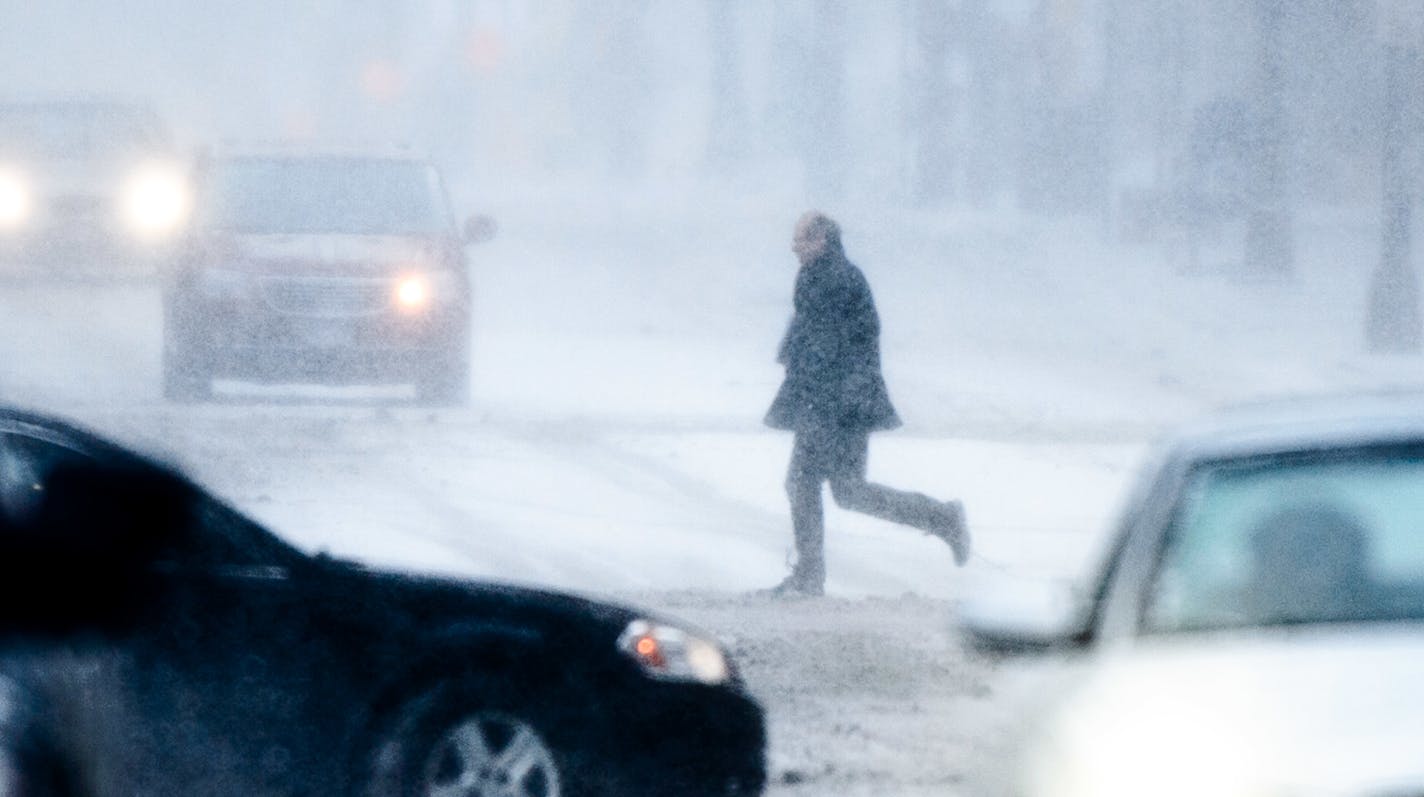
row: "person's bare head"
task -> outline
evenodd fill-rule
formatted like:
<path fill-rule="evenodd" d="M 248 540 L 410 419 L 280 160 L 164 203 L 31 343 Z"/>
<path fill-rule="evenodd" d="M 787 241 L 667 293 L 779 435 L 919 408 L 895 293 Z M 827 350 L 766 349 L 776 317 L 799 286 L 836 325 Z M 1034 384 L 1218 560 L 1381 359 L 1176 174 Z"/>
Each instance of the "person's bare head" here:
<path fill-rule="evenodd" d="M 793 239 L 792 250 L 803 264 L 808 264 L 827 254 L 840 252 L 842 248 L 839 225 L 828 216 L 818 211 L 809 211 L 801 216 L 796 225 Z"/>

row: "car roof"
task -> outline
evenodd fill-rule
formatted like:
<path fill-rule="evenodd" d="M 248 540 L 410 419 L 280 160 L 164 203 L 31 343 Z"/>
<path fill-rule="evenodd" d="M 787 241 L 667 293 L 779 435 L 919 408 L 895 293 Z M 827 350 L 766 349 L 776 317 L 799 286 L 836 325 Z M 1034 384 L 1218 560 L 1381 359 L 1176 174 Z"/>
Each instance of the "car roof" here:
<path fill-rule="evenodd" d="M 1181 427 L 1162 441 L 1161 445 L 1172 457 L 1197 460 L 1227 458 L 1378 444 L 1424 442 L 1424 392 L 1403 391 L 1391 393 L 1357 394 L 1282 398 L 1229 407 Z"/>

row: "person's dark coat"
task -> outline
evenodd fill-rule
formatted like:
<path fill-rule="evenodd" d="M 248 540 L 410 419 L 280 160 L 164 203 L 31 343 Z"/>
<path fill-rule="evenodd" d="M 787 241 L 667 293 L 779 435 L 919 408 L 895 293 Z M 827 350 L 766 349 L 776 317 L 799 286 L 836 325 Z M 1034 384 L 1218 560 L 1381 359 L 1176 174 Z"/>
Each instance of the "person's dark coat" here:
<path fill-rule="evenodd" d="M 764 421 L 773 428 L 801 431 L 830 428 L 866 431 L 893 429 L 901 423 L 890 401 L 881 370 L 879 347 L 879 322 L 869 285 L 861 271 L 837 251 L 802 266 L 797 276 L 794 297 L 794 313 L 780 347 L 778 359 L 786 368 L 785 379 Z"/>

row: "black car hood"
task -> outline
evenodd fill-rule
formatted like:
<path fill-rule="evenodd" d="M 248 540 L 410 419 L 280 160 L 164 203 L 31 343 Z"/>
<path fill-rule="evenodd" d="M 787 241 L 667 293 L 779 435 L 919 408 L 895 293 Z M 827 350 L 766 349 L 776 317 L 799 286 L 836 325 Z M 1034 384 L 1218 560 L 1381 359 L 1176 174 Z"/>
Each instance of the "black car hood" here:
<path fill-rule="evenodd" d="M 393 620 L 414 623 L 431 631 L 443 627 L 462 632 L 482 629 L 500 633 L 536 636 L 550 640 L 593 637 L 611 644 L 633 619 L 654 619 L 652 614 L 633 608 L 565 593 L 518 585 L 376 569 L 355 563 L 318 558 L 319 567 L 343 589 L 367 594 L 366 600 L 375 601 L 396 615 Z"/>

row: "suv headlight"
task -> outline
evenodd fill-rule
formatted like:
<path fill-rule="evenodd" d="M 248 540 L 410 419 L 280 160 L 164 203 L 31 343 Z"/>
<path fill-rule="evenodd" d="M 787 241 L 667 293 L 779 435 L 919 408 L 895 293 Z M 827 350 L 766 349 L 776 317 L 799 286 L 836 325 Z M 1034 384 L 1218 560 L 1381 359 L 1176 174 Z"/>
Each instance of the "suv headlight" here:
<path fill-rule="evenodd" d="M 392 296 L 395 306 L 405 313 L 418 313 L 426 311 L 432 304 L 450 304 L 462 293 L 458 275 L 451 270 L 437 269 L 426 271 L 413 271 L 402 275 L 395 280 L 392 290 Z"/>
<path fill-rule="evenodd" d="M 667 680 L 692 681 L 710 685 L 725 684 L 731 677 L 731 667 L 719 643 L 678 627 L 640 619 L 629 624 L 617 641 L 619 650 L 632 659 L 651 677 Z"/>
<path fill-rule="evenodd" d="M 23 224 L 30 214 L 32 201 L 29 189 L 19 175 L 6 171 L 0 171 L 0 230 L 7 230 L 15 228 Z"/>

